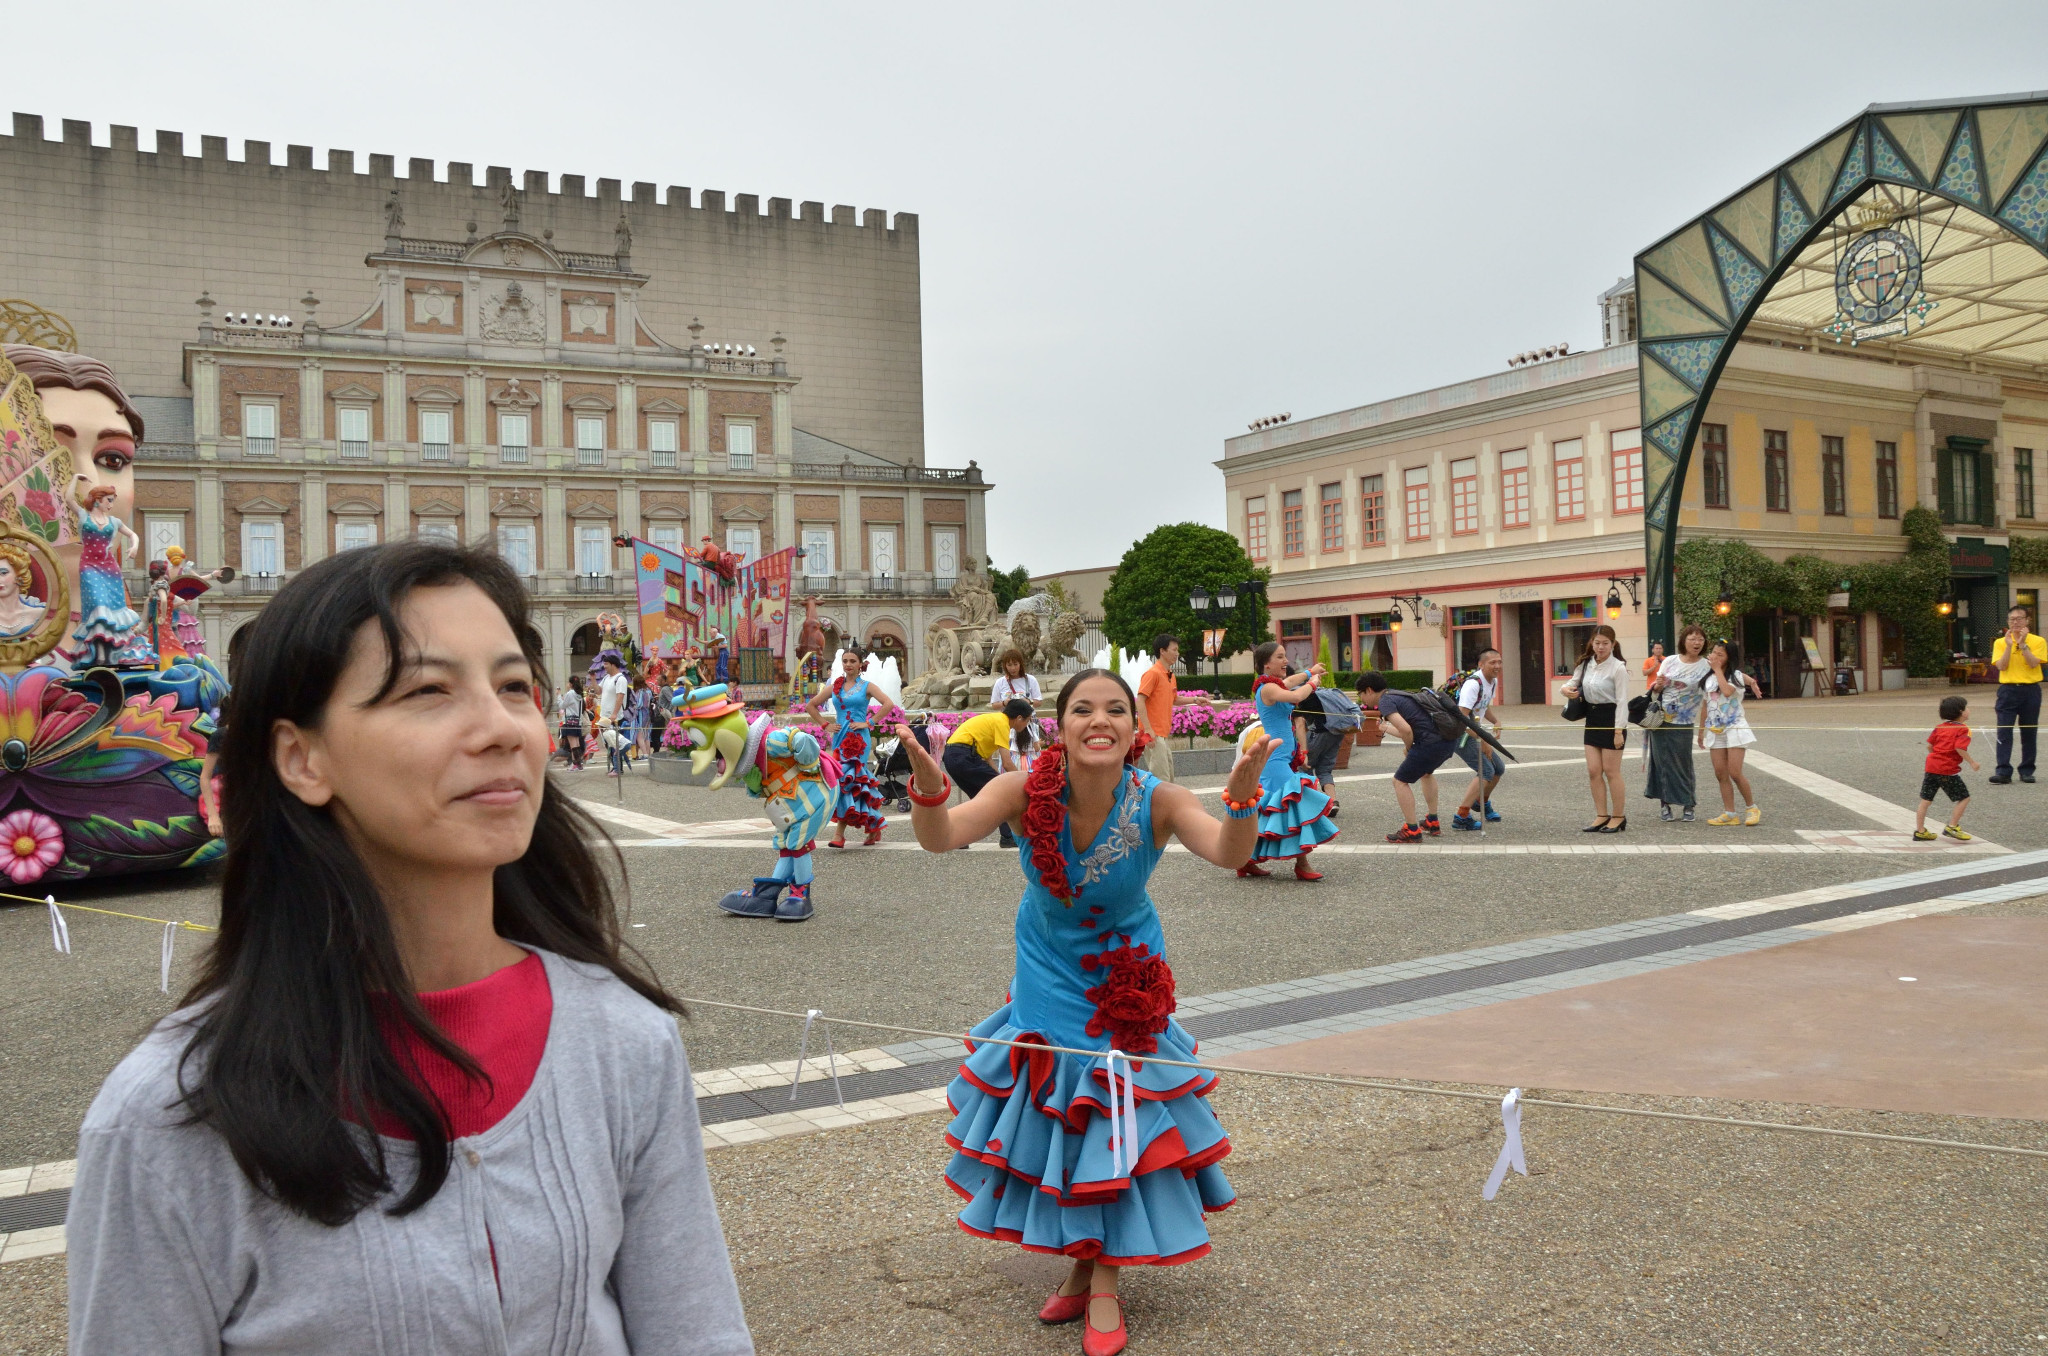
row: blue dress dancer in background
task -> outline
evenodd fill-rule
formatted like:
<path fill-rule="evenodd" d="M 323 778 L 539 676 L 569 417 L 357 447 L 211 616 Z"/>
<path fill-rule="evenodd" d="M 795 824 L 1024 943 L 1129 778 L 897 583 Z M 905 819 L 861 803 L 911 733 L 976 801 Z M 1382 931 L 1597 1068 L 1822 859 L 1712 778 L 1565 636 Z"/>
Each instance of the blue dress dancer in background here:
<path fill-rule="evenodd" d="M 887 724 L 895 705 L 863 677 L 864 658 L 860 651 L 849 649 L 841 653 L 842 675 L 812 697 L 804 709 L 815 714 L 821 705 L 830 705 L 838 732 L 834 751 L 840 762 L 840 780 L 831 816 L 838 829 L 827 845 L 843 849 L 848 826 L 864 830 L 863 847 L 878 844 L 886 824 L 882 811 L 882 797 L 872 764 L 874 744 L 873 727 Z M 873 703 L 879 703 L 881 709 L 870 715 Z"/>
<path fill-rule="evenodd" d="M 1319 844 L 1337 836 L 1333 803 L 1300 759 L 1293 726 L 1296 705 L 1311 698 L 1323 672 L 1320 663 L 1304 674 L 1288 675 L 1286 654 L 1277 642 L 1265 642 L 1254 651 L 1255 670 L 1259 675 L 1252 698 L 1262 727 L 1275 741 L 1262 773 L 1258 842 L 1253 854 L 1237 869 L 1239 877 L 1263 877 L 1272 874 L 1260 862 L 1293 860 L 1296 879 L 1314 882 L 1323 876 L 1308 866 L 1307 855 Z"/>
<path fill-rule="evenodd" d="M 1026 885 L 1015 923 L 1016 967 L 1008 1001 L 969 1033 L 967 1058 L 950 1088 L 948 1184 L 966 1201 L 958 1220 L 966 1232 L 1073 1259 L 1073 1271 L 1038 1314 L 1046 1324 L 1086 1319 L 1082 1349 L 1091 1356 L 1114 1356 L 1127 1340 L 1116 1282 L 1122 1267 L 1190 1262 L 1211 1250 L 1205 1216 L 1230 1206 L 1235 1193 L 1218 1165 L 1230 1140 L 1205 1099 L 1218 1080 L 1211 1070 L 1148 1061 L 1148 1056 L 1193 1064 L 1197 1043 L 1173 1019 L 1173 981 L 1148 880 L 1170 838 L 1177 835 L 1193 854 L 1225 868 L 1245 859 L 1256 835 L 1257 776 L 1271 741 L 1261 735 L 1239 759 L 1224 793 L 1227 818 L 1219 823 L 1190 792 L 1129 765 L 1140 751 L 1133 695 L 1119 675 L 1092 668 L 1070 678 L 1058 697 L 1057 735 L 1030 770 L 997 776 L 973 800 L 945 809 L 951 783 L 923 745 L 904 731 L 913 766 L 912 822 L 922 848 L 939 853 L 977 842 L 1000 823 L 1014 823 Z M 1046 1045 L 1099 1054 L 1056 1053 Z"/>

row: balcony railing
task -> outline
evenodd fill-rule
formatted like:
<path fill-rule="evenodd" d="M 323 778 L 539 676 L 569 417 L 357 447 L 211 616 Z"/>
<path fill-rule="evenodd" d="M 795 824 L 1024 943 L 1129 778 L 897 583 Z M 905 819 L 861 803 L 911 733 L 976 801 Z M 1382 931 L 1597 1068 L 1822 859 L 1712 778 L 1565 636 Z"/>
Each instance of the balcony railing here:
<path fill-rule="evenodd" d="M 530 448 L 526 445 L 500 445 L 499 450 L 499 461 L 501 465 L 515 465 L 524 466 L 530 464 Z"/>
<path fill-rule="evenodd" d="M 353 440 L 346 439 L 338 441 L 339 459 L 346 461 L 367 461 L 370 457 L 370 443 L 366 440 Z"/>
<path fill-rule="evenodd" d="M 243 594 L 254 595 L 267 595 L 276 593 L 283 581 L 283 575 L 278 573 L 246 573 L 237 576 L 236 582 Z"/>
<path fill-rule="evenodd" d="M 244 436 L 243 441 L 244 456 L 255 458 L 273 458 L 276 453 L 277 441 L 275 437 Z"/>
<path fill-rule="evenodd" d="M 605 464 L 606 456 L 605 450 L 601 448 L 579 447 L 576 450 L 576 461 L 579 466 L 592 467 L 601 467 Z"/>
<path fill-rule="evenodd" d="M 422 443 L 421 448 L 421 461 L 432 463 L 448 463 L 451 459 L 451 445 L 447 443 Z"/>
<path fill-rule="evenodd" d="M 981 470 L 975 463 L 966 468 L 939 468 L 912 466 L 876 466 L 842 461 L 838 463 L 797 463 L 792 470 L 797 477 L 913 483 L 978 484 L 983 480 Z"/>
<path fill-rule="evenodd" d="M 197 455 L 197 443 L 150 442 L 137 445 L 136 458 L 142 461 L 173 461 L 195 459 Z"/>
<path fill-rule="evenodd" d="M 575 592 L 582 594 L 611 594 L 615 587 L 615 578 L 612 574 L 584 573 L 575 576 Z"/>

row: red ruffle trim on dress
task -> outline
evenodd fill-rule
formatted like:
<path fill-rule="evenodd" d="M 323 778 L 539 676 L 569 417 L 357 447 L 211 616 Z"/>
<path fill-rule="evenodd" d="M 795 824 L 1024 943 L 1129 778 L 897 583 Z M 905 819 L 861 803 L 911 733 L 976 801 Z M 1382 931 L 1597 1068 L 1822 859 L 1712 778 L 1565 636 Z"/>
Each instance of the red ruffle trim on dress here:
<path fill-rule="evenodd" d="M 1103 1254 L 1099 1240 L 1083 1240 L 1059 1249 L 1025 1243 L 1020 1231 L 1005 1229 L 986 1231 L 973 1228 L 962 1221 L 956 1221 L 964 1232 L 982 1238 L 1014 1243 L 1026 1251 L 1081 1260 L 1099 1261 L 1106 1265 L 1118 1267 L 1144 1265 L 1167 1266 L 1178 1265 L 1200 1259 L 1212 1251 L 1212 1245 L 1206 1242 L 1194 1249 L 1163 1257 L 1157 1255 L 1130 1257 Z M 1203 1213 L 1214 1214 L 1234 1204 L 1234 1200 Z M 949 1180 L 948 1184 L 964 1198 L 973 1199 Z"/>

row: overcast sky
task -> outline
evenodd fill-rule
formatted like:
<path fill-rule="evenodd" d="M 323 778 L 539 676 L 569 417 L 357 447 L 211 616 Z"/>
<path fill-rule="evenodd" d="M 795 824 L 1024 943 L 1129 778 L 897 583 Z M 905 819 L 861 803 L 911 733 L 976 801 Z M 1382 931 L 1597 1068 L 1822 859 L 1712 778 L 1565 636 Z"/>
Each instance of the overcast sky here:
<path fill-rule="evenodd" d="M 2048 3 L 1374 4 L 750 4 L 438 3 L 97 5 L 75 2 L 10 12 L 10 107 L 94 122 L 182 132 L 285 143 L 417 156 L 914 211 L 921 217 L 928 464 L 980 462 L 999 487 L 988 503 L 992 554 L 1037 572 L 1109 564 L 1155 523 L 1192 519 L 1222 526 L 1221 441 L 1268 413 L 1309 416 L 1503 369 L 1510 354 L 1549 343 L 1598 344 L 1596 295 L 1629 269 L 1633 252 L 1871 103 L 2048 89 Z"/>

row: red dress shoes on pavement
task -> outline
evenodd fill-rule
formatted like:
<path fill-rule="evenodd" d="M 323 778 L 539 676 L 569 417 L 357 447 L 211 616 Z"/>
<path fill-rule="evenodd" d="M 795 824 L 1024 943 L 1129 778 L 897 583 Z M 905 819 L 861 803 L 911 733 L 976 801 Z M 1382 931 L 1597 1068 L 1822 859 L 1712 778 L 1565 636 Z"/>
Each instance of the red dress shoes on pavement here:
<path fill-rule="evenodd" d="M 1082 1317 L 1086 1310 L 1089 1298 L 1088 1292 L 1084 1291 L 1071 1295 L 1062 1295 L 1057 1288 L 1044 1304 L 1038 1316 L 1042 1324 L 1058 1325 L 1072 1322 Z"/>
<path fill-rule="evenodd" d="M 1323 879 L 1323 874 L 1310 868 L 1307 863 L 1306 855 L 1296 859 L 1294 867 L 1294 875 L 1299 880 L 1312 882 Z"/>
<path fill-rule="evenodd" d="M 1113 1330 L 1104 1331 L 1096 1328 L 1092 1318 L 1083 1324 L 1083 1356 L 1115 1356 L 1125 1350 L 1128 1340 L 1120 1297 L 1113 1294 L 1089 1295 L 1090 1299 L 1109 1299 L 1117 1305 L 1117 1323 Z"/>
<path fill-rule="evenodd" d="M 1240 878 L 1258 878 L 1269 877 L 1272 873 L 1253 862 L 1249 861 L 1237 869 L 1236 875 Z"/>

